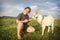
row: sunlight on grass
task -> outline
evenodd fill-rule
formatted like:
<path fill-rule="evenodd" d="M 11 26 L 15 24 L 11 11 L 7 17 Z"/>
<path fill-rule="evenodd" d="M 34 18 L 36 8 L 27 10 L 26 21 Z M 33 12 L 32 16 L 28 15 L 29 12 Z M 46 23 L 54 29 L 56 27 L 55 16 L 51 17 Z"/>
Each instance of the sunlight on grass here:
<path fill-rule="evenodd" d="M 26 33 L 22 38 L 22 40 L 60 40 L 59 36 L 60 38 L 60 20 L 55 20 L 55 27 L 54 34 L 50 33 L 52 32 L 48 33 L 46 30 L 44 36 L 42 38 L 41 31 L 41 26 L 37 23 L 38 22 L 34 20 L 30 22 L 29 21 L 28 25 L 32 26 L 37 30 L 35 32 L 31 33 Z M 4 19 L 0 19 L 1 23 L 0 21 L 0 40 L 17 40 L 17 34 L 16 27 L 17 25 L 15 20 L 17 19 L 9 18 L 5 19 L 4 17 Z M 46 27 L 46 29 L 47 29 L 47 28 Z"/>

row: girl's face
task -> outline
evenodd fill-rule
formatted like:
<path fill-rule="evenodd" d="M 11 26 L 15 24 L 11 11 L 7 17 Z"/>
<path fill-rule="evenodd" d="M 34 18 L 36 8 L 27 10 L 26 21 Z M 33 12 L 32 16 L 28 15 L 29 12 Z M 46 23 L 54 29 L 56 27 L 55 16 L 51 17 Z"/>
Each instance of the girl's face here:
<path fill-rule="evenodd" d="M 27 8 L 26 10 L 25 8 L 23 12 L 26 16 L 28 14 L 30 10 Z"/>

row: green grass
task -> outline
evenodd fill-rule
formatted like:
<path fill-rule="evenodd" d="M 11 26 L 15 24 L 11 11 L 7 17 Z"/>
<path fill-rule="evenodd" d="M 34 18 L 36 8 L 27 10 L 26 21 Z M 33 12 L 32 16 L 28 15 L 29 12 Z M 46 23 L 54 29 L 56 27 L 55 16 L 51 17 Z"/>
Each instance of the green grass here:
<path fill-rule="evenodd" d="M 54 23 L 55 23 L 54 31 L 53 35 L 51 32 L 49 34 L 46 30 L 44 36 L 41 35 L 41 31 L 42 33 L 41 28 L 41 26 L 37 23 L 38 22 L 34 20 L 28 23 L 28 25 L 32 26 L 37 30 L 35 32 L 31 33 L 26 33 L 22 38 L 22 40 L 60 40 L 60 19 L 56 19 Z M 15 19 L 11 18 L 2 18 L 4 19 L 0 19 L 0 40 L 17 40 L 17 33 L 16 29 L 17 25 L 15 20 L 17 19 L 13 18 Z M 46 29 L 47 31 L 47 28 Z"/>

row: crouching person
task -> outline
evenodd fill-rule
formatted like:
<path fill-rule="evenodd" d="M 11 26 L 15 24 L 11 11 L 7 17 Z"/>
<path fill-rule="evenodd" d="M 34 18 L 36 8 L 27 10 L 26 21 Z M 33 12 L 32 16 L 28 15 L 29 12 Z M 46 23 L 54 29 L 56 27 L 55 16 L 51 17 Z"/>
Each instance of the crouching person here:
<path fill-rule="evenodd" d="M 29 14 L 31 10 L 31 8 L 30 7 L 26 7 L 23 12 L 18 15 L 17 18 L 16 23 L 17 21 L 17 34 L 18 40 L 21 40 L 21 32 L 25 33 L 27 30 L 27 32 L 33 32 L 35 30 L 33 27 L 30 26 L 29 28 L 29 25 L 27 23 L 31 21 L 32 20 L 29 20 L 28 12 Z M 34 30 L 32 31 L 31 28 L 32 28 Z"/>

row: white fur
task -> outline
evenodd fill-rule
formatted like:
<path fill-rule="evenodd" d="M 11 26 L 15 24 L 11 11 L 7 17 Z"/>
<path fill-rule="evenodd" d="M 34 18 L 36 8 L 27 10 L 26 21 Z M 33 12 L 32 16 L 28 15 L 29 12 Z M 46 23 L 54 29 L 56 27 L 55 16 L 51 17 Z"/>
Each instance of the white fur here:
<path fill-rule="evenodd" d="M 38 21 L 38 22 L 42 27 L 42 35 L 43 37 L 46 26 L 48 26 L 48 33 L 50 30 L 50 28 L 52 29 L 52 33 L 53 33 L 54 27 L 54 18 L 50 15 L 49 15 L 45 17 L 44 15 L 44 19 L 42 15 L 38 14 L 34 14 L 32 17 L 33 19 Z M 36 17 L 37 17 L 37 18 L 36 19 Z M 51 27 L 50 27 L 50 26 L 51 26 Z"/>

